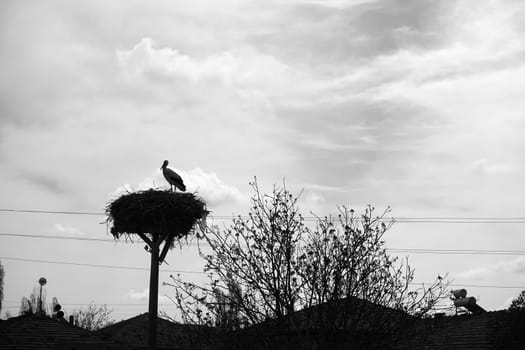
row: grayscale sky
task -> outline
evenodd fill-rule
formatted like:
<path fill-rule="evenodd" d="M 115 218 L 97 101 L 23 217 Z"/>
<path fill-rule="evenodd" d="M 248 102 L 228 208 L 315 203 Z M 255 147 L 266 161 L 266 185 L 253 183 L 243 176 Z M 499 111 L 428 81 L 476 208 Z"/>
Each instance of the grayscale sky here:
<path fill-rule="evenodd" d="M 251 179 L 256 176 L 264 190 L 284 180 L 295 194 L 304 189 L 301 205 L 304 215 L 333 213 L 343 204 L 362 212 L 368 203 L 381 210 L 391 205 L 394 218 L 496 218 L 525 217 L 525 168 L 522 161 L 525 148 L 525 7 L 523 1 L 352 0 L 96 1 L 1 1 L 0 12 L 0 208 L 102 212 L 109 199 L 124 188 L 140 189 L 166 185 L 158 169 L 165 158 L 183 177 L 190 191 L 198 191 L 222 225 L 221 217 L 247 213 Z M 113 308 L 116 320 L 147 311 L 148 271 L 47 263 L 43 261 L 149 268 L 149 257 L 140 244 L 6 236 L 17 234 L 109 239 L 103 216 L 0 212 L 0 259 L 6 270 L 4 310 L 16 315 L 21 297 L 30 293 L 40 276 L 46 276 L 48 301 L 56 296 L 68 312 L 92 301 Z M 488 310 L 504 308 L 525 286 L 525 219 L 520 223 L 396 223 L 386 236 L 387 248 L 522 250 L 520 255 L 398 253 L 416 267 L 416 282 L 432 281 L 438 273 L 448 273 L 455 286 L 464 287 Z M 163 269 L 197 271 L 203 267 L 194 247 L 172 250 Z M 161 310 L 176 312 L 163 295 L 172 293 L 168 287 L 161 287 Z M 200 280 L 202 274 L 186 274 L 190 280 Z M 161 274 L 161 281 L 168 280 L 168 272 Z"/>

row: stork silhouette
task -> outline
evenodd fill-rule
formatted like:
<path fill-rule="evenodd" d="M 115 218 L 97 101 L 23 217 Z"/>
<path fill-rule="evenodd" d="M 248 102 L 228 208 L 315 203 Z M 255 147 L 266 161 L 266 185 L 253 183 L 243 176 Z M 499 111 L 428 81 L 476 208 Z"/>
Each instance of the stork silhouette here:
<path fill-rule="evenodd" d="M 169 161 L 165 160 L 162 165 L 161 167 L 163 174 L 163 175 L 170 185 L 170 190 L 175 192 L 177 188 L 178 189 L 182 191 L 186 191 L 186 187 L 181 177 L 176 172 L 169 168 L 167 168 L 168 162 Z"/>

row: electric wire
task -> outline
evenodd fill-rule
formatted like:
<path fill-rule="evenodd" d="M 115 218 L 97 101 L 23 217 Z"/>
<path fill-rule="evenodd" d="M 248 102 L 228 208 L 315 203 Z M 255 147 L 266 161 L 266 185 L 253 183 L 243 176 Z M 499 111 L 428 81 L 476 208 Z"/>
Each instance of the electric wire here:
<path fill-rule="evenodd" d="M 452 255 L 502 255 L 525 256 L 525 250 L 506 250 L 484 249 L 441 249 L 419 248 L 387 248 L 386 250 L 393 253 L 433 254 Z M 104 243 L 139 244 L 143 244 L 141 240 L 133 241 L 129 239 L 122 241 L 112 239 L 108 239 L 84 237 L 78 237 L 54 235 L 31 234 L 13 233 L 0 233 L 0 236 L 22 238 L 50 239 L 57 240 L 82 241 L 100 242 Z M 196 243 L 188 242 L 181 245 L 194 246 L 209 246 L 208 242 L 202 242 Z"/>
<path fill-rule="evenodd" d="M 399 218 L 385 219 L 381 221 L 389 221 L 408 223 L 447 223 L 470 224 L 525 224 L 525 217 L 397 217 Z M 495 250 L 473 249 L 435 249 L 413 248 L 391 248 L 386 250 L 392 252 L 423 254 L 458 254 L 465 255 L 469 254 L 482 255 L 525 255 L 525 251 L 515 250 Z M 144 271 L 149 271 L 148 268 L 124 266 L 80 263 L 76 262 L 45 260 L 8 257 L 0 257 L 1 258 L 7 260 L 19 261 L 37 263 L 44 263 L 105 269 L 118 269 Z M 79 215 L 98 216 L 105 216 L 103 212 L 85 211 L 36 210 L 34 209 L 16 209 L 0 208 L 0 212 L 43 214 Z M 82 241 L 105 242 L 115 243 L 120 241 L 110 239 L 48 235 L 40 235 L 13 233 L 0 233 L 0 236 L 52 239 Z M 453 287 L 485 288 L 504 289 L 525 289 L 524 286 L 487 285 L 469 284 L 459 284 L 455 283 L 448 286 Z M 230 220 L 236 218 L 248 218 L 248 216 L 230 215 L 232 216 L 220 215 L 215 215 L 210 218 L 220 220 Z M 201 274 L 207 273 L 202 271 L 178 270 L 159 270 L 162 272 L 174 273 Z M 302 218 L 306 221 L 315 221 L 320 218 L 313 216 L 306 216 Z M 188 245 L 207 245 L 202 243 L 188 243 Z M 421 282 L 411 284 L 421 285 Z"/>
<path fill-rule="evenodd" d="M 390 221 L 406 223 L 441 223 L 488 224 L 525 224 L 525 217 L 399 217 L 395 218 L 384 218 L 379 221 L 390 222 Z M 24 213 L 41 214 L 83 215 L 96 216 L 106 216 L 106 214 L 102 212 L 88 211 L 72 211 L 50 210 L 24 209 L 20 209 L 0 208 L 0 212 Z M 236 218 L 242 218 L 247 219 L 248 215 L 210 215 L 210 218 L 220 220 L 230 220 Z M 316 221 L 325 217 L 323 216 L 303 216 L 304 221 Z M 332 216 L 333 220 L 337 218 L 337 216 Z"/>
<path fill-rule="evenodd" d="M 93 264 L 63 261 L 59 261 L 35 259 L 21 258 L 0 256 L 0 259 L 37 263 L 45 263 L 63 265 L 78 266 L 94 268 L 111 269 L 138 270 L 136 271 L 150 271 L 150 268 L 122 266 L 112 265 Z M 454 287 L 492 288 L 495 289 L 525 289 L 525 286 L 492 285 L 466 284 L 460 284 L 456 282 L 448 285 Z M 161 272 L 175 273 L 192 274 L 209 274 L 208 272 L 191 270 L 158 270 Z M 412 282 L 411 285 L 430 285 L 434 282 Z"/>
<path fill-rule="evenodd" d="M 0 256 L 0 259 L 37 263 L 44 263 L 62 265 L 66 265 L 87 267 L 107 269 L 118 269 L 127 270 L 146 271 L 150 271 L 150 268 L 137 267 L 99 264 L 83 263 L 64 261 L 45 260 L 39 259 L 24 258 L 12 257 Z M 159 272 L 175 273 L 192 274 L 206 274 L 202 271 L 178 270 L 171 270 L 159 269 Z"/>

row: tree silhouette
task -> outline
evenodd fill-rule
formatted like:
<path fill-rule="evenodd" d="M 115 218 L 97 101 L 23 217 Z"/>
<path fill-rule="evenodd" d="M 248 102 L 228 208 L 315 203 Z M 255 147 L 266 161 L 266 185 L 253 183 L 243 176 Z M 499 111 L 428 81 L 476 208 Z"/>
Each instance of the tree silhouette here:
<path fill-rule="evenodd" d="M 392 315 L 408 315 L 421 316 L 430 311 L 437 301 L 448 295 L 445 282 L 439 276 L 431 285 L 413 288 L 414 269 L 386 253 L 383 236 L 392 224 L 386 217 L 388 209 L 377 217 L 372 206 L 367 207 L 364 214 L 358 215 L 351 209 L 341 208 L 335 217 L 317 218 L 316 224 L 308 226 L 299 211 L 298 198 L 283 187 L 275 186 L 271 194 L 261 194 L 256 182 L 252 182 L 254 192 L 248 217 L 235 217 L 230 226 L 224 229 L 209 227 L 204 235 L 212 252 L 201 250 L 209 280 L 205 285 L 187 282 L 179 276 L 173 276 L 170 285 L 174 286 L 175 300 L 186 322 L 211 325 L 230 324 L 243 329 L 273 320 L 276 331 L 285 332 L 295 327 L 307 327 L 321 334 L 332 334 L 348 327 L 370 323 L 376 327 L 394 332 Z M 234 310 L 236 322 L 224 322 L 225 302 L 229 311 Z M 300 313 L 304 319 L 298 321 L 289 316 L 300 310 L 312 310 Z"/>
<path fill-rule="evenodd" d="M 30 297 L 22 297 L 20 307 L 20 314 L 25 315 L 33 314 L 39 312 L 41 309 L 44 314 L 47 314 L 46 299 L 46 295 L 45 291 L 42 295 L 42 300 L 40 300 L 39 293 L 39 287 L 35 286 L 29 296 Z"/>
<path fill-rule="evenodd" d="M 524 290 L 512 301 L 510 307 L 509 305 L 509 310 L 525 310 L 525 290 Z"/>
<path fill-rule="evenodd" d="M 75 324 L 87 330 L 94 331 L 107 326 L 113 324 L 111 317 L 112 309 L 108 309 L 106 305 L 98 305 L 91 303 L 86 308 L 82 308 L 72 314 L 75 320 Z"/>
<path fill-rule="evenodd" d="M 172 284 L 175 288 L 175 300 L 181 309 L 185 322 L 213 325 L 220 324 L 224 314 L 224 304 L 230 309 L 236 308 L 237 322 L 241 327 L 256 324 L 270 318 L 279 318 L 295 310 L 299 301 L 298 268 L 298 242 L 300 237 L 306 233 L 307 229 L 298 211 L 297 200 L 284 188 L 275 187 L 271 195 L 264 195 L 260 193 L 256 182 L 253 182 L 254 194 L 248 220 L 241 217 L 234 218 L 231 226 L 224 231 L 216 227 L 209 227 L 204 235 L 212 250 L 212 254 L 202 254 L 206 262 L 205 270 L 210 274 L 210 282 L 204 286 L 186 282 L 177 276 L 172 276 Z"/>

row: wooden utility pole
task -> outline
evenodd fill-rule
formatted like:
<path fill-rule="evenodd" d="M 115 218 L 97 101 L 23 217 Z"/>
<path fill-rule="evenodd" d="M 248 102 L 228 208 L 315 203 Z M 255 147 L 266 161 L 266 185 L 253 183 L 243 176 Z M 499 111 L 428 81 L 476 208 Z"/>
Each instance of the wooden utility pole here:
<path fill-rule="evenodd" d="M 157 350 L 157 336 L 159 273 L 159 266 L 164 260 L 175 239 L 179 239 L 190 234 L 195 224 L 207 215 L 205 202 L 191 193 L 179 193 L 152 189 L 147 191 L 127 193 L 114 200 L 106 206 L 107 220 L 108 224 L 112 224 L 111 233 L 117 239 L 122 235 L 138 235 L 147 245 L 146 249 L 151 255 L 148 320 L 148 337 L 147 342 L 149 350 Z"/>
<path fill-rule="evenodd" d="M 149 301 L 148 322 L 149 326 L 148 337 L 148 350 L 156 350 L 157 324 L 158 302 L 158 291 L 159 269 L 159 245 L 160 241 L 158 238 L 151 242 L 150 248 L 151 258 L 150 274 L 149 295 Z"/>
<path fill-rule="evenodd" d="M 159 266 L 164 260 L 169 249 L 173 243 L 175 235 L 171 234 L 161 236 L 160 234 L 152 235 L 151 239 L 142 233 L 137 233 L 144 241 L 148 245 L 151 256 L 150 272 L 149 295 L 148 324 L 148 350 L 156 350 L 157 327 L 158 311 L 158 294 L 159 272 Z M 161 253 L 159 248 L 164 241 L 164 245 Z"/>

